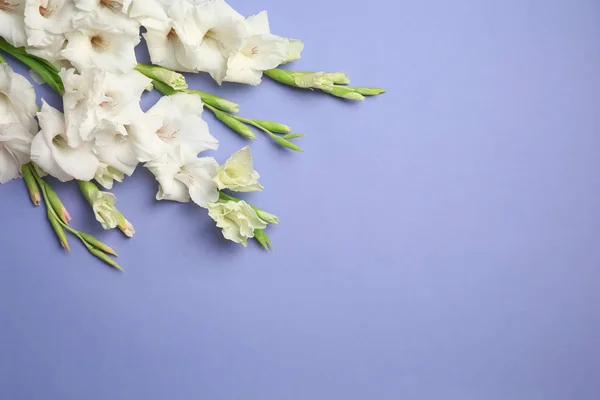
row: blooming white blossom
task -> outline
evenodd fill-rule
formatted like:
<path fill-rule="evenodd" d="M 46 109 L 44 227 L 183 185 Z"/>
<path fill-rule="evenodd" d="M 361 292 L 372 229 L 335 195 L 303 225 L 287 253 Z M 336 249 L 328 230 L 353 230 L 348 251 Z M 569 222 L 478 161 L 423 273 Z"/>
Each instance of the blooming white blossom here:
<path fill-rule="evenodd" d="M 203 105 L 201 98 L 197 95 L 185 93 L 179 93 L 169 96 L 163 96 L 151 109 L 147 111 L 146 115 L 153 118 L 161 124 L 154 132 L 153 138 L 158 148 L 157 152 L 166 154 L 170 149 L 176 146 L 180 146 L 182 150 L 191 152 L 195 156 L 199 153 L 208 150 L 216 150 L 218 147 L 218 140 L 209 133 L 208 124 L 202 119 Z M 160 145 L 164 149 L 160 152 Z"/>
<path fill-rule="evenodd" d="M 72 20 L 75 8 L 72 0 L 26 0 L 24 14 L 25 29 L 27 36 L 27 45 L 32 46 L 38 49 L 49 49 L 59 51 L 66 40 L 64 34 L 72 29 Z"/>
<path fill-rule="evenodd" d="M 253 168 L 253 162 L 250 148 L 246 146 L 231 156 L 224 164 L 220 166 L 214 180 L 219 190 L 226 189 L 241 192 L 247 192 L 260 191 L 264 188 L 258 181 L 260 175 Z"/>
<path fill-rule="evenodd" d="M 117 199 L 115 195 L 111 193 L 99 190 L 95 184 L 91 182 L 81 181 L 79 183 L 80 189 L 86 199 L 92 208 L 97 221 L 101 223 L 102 227 L 106 230 L 115 228 L 119 225 L 121 218 L 121 214 L 115 205 Z"/>
<path fill-rule="evenodd" d="M 155 161 L 146 164 L 146 166 L 155 176 L 159 184 L 159 190 L 156 197 L 159 200 L 168 200 L 182 202 L 188 202 L 190 199 L 203 208 L 206 204 L 214 202 L 219 198 L 217 187 L 213 180 L 217 170 L 218 164 L 214 158 L 207 157 L 199 158 L 178 146 L 169 153 L 167 162 Z"/>
<path fill-rule="evenodd" d="M 31 144 L 31 160 L 47 173 L 64 182 L 74 179 L 87 181 L 93 179 L 100 163 L 92 148 L 92 143 L 86 141 L 77 147 L 69 146 L 66 134 L 66 127 L 63 114 L 43 101 L 42 109 L 37 115 L 41 130 L 34 138 Z"/>
<path fill-rule="evenodd" d="M 92 139 L 97 131 L 103 131 L 112 130 L 127 135 L 124 125 L 129 124 L 136 120 L 141 113 L 139 103 L 143 91 L 151 84 L 151 80 L 135 70 L 123 74 L 106 72 L 99 69 L 87 69 L 78 74 L 74 69 L 66 70 L 62 69 L 60 73 L 65 89 L 63 100 L 69 145 L 76 146 Z"/>
<path fill-rule="evenodd" d="M 225 238 L 234 242 L 247 246 L 247 239 L 254 237 L 254 231 L 257 229 L 262 229 L 266 228 L 267 224 L 257 216 L 256 212 L 250 205 L 243 201 L 238 202 L 229 200 L 230 201 L 221 201 L 207 205 L 208 213 L 211 218 L 216 221 L 217 227 L 222 228 L 222 233 Z"/>
<path fill-rule="evenodd" d="M 299 58 L 298 41 L 294 41 L 293 47 L 288 39 L 275 35 L 271 34 L 269 24 L 267 12 L 264 11 L 256 15 L 249 17 L 245 20 L 248 36 L 242 49 L 228 59 L 225 81 L 238 82 L 253 85 L 258 85 L 261 81 L 262 71 L 274 68 L 294 57 Z"/>
<path fill-rule="evenodd" d="M 133 0 L 129 9 L 129 17 L 135 19 L 145 28 L 162 30 L 170 28 L 170 20 L 167 13 L 168 8 L 172 2 L 172 0 Z"/>
<path fill-rule="evenodd" d="M 84 12 L 72 21 L 74 29 L 66 33 L 67 43 L 64 49 L 60 52 L 61 56 L 68 60 L 79 70 L 96 67 L 109 72 L 128 72 L 136 66 L 137 62 L 134 49 L 140 40 L 139 32 L 139 26 L 135 20 L 129 19 L 124 13 L 117 13 L 110 10 L 106 12 Z M 104 10 L 101 7 L 98 11 Z"/>
<path fill-rule="evenodd" d="M 25 2 L 24 0 L 0 0 L 0 37 L 4 38 L 7 42 L 16 47 L 26 46 L 27 40 L 25 30 L 24 16 Z"/>
<path fill-rule="evenodd" d="M 34 119 L 37 108 L 35 100 L 35 93 L 31 84 L 22 76 L 15 73 L 7 64 L 3 63 L 0 66 L 0 185 L 20 176 L 21 166 L 30 161 L 30 148 L 33 137 L 37 130 L 37 124 Z"/>
<path fill-rule="evenodd" d="M 231 54 L 237 53 L 244 45 L 247 32 L 243 17 L 234 10 L 223 0 L 207 0 L 196 5 L 184 0 L 174 0 L 166 12 L 170 23 L 162 27 L 147 27 L 147 32 L 144 34 L 153 63 L 171 69 L 190 72 L 199 71 L 208 72 L 219 84 L 224 80 L 227 69 L 227 60 Z"/>

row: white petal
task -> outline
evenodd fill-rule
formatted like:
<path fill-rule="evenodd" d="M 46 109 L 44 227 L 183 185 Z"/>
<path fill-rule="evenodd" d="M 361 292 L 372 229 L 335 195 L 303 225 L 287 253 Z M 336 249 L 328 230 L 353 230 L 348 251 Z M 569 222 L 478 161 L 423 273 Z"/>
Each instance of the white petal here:
<path fill-rule="evenodd" d="M 43 101 L 42 110 L 37 114 L 41 130 L 31 143 L 31 159 L 46 172 L 62 181 L 66 181 L 74 179 L 85 180 L 91 180 L 94 176 L 99 164 L 97 157 L 93 154 L 91 143 L 84 143 L 76 149 L 66 146 L 66 129 L 63 114 Z"/>
<path fill-rule="evenodd" d="M 21 0 L 17 1 L 14 0 L 0 8 L 0 36 L 12 45 L 16 47 L 21 47 L 26 45 L 27 41 L 25 32 L 24 13 L 25 1 Z"/>
<path fill-rule="evenodd" d="M 155 133 L 163 141 L 170 146 L 180 146 L 188 149 L 195 155 L 203 151 L 210 150 L 216 150 L 218 147 L 218 140 L 212 136 L 209 132 L 207 123 L 201 117 L 203 110 L 203 104 L 199 96 L 185 93 L 178 93 L 174 95 L 162 97 L 157 104 L 146 113 L 152 116 L 158 116 L 161 120 L 161 125 Z"/>

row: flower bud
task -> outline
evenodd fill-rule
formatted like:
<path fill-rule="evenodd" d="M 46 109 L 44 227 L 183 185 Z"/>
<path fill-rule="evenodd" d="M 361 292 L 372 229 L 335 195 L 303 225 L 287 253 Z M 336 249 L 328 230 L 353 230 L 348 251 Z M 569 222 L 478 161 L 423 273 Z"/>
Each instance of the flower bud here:
<path fill-rule="evenodd" d="M 68 224 L 72 219 L 70 215 L 64 206 L 62 202 L 56 193 L 49 184 L 45 183 L 45 189 L 46 195 L 53 209 L 63 223 Z"/>
<path fill-rule="evenodd" d="M 303 151 L 300 147 L 293 143 L 283 138 L 276 135 L 271 135 L 271 139 L 273 140 L 278 144 L 291 150 L 297 151 L 299 152 L 303 152 Z"/>
<path fill-rule="evenodd" d="M 267 212 L 260 209 L 255 208 L 255 210 L 259 218 L 269 224 L 278 224 L 279 222 L 279 218 L 275 215 Z"/>
<path fill-rule="evenodd" d="M 135 232 L 135 230 L 132 224 L 120 213 L 119 212 L 120 216 L 118 227 L 126 236 L 130 238 L 134 236 Z"/>
<path fill-rule="evenodd" d="M 212 110 L 217 118 L 226 125 L 236 132 L 245 137 L 252 140 L 256 139 L 255 133 L 247 126 L 238 120 L 233 116 L 227 113 L 223 112 L 219 110 Z"/>
<path fill-rule="evenodd" d="M 277 68 L 272 69 L 263 71 L 265 75 L 281 83 L 291 86 L 297 87 L 294 77 L 292 75 L 292 71 L 285 70 Z"/>
<path fill-rule="evenodd" d="M 328 73 L 322 72 L 293 72 L 294 81 L 297 87 L 301 88 L 310 89 L 315 89 L 328 90 L 333 89 L 334 82 L 331 78 Z"/>
<path fill-rule="evenodd" d="M 79 231 L 78 234 L 80 238 L 92 246 L 104 252 L 113 256 L 118 256 L 118 254 L 110 247 L 93 236 L 84 232 Z"/>
<path fill-rule="evenodd" d="M 55 232 L 60 241 L 61 245 L 69 252 L 70 252 L 70 248 L 69 246 L 67 237 L 65 232 L 59 221 L 58 221 L 56 216 L 50 211 L 47 212 L 49 221 Z"/>
<path fill-rule="evenodd" d="M 31 167 L 28 163 L 22 166 L 22 174 L 30 195 L 31 201 L 36 207 L 40 205 L 41 200 L 41 196 L 40 191 L 32 171 L 31 172 Z"/>
<path fill-rule="evenodd" d="M 121 271 L 124 271 L 120 265 L 112 259 L 106 254 L 100 250 L 94 247 L 90 246 L 88 246 L 88 251 L 93 255 L 102 261 L 111 266 Z"/>
<path fill-rule="evenodd" d="M 252 119 L 253 122 L 270 131 L 271 132 L 284 134 L 291 133 L 292 130 L 289 126 L 275 122 L 264 120 Z"/>
<path fill-rule="evenodd" d="M 256 229 L 254 232 L 254 239 L 256 239 L 261 245 L 264 249 L 268 251 L 269 250 L 273 247 L 272 243 L 270 239 L 264 230 L 260 229 Z"/>
<path fill-rule="evenodd" d="M 346 85 L 350 83 L 349 77 L 346 73 L 342 72 L 335 72 L 333 73 L 326 73 L 327 77 L 335 84 Z"/>
<path fill-rule="evenodd" d="M 191 94 L 195 94 L 199 95 L 204 103 L 226 112 L 235 113 L 239 111 L 239 105 L 228 100 L 199 90 L 187 90 L 186 92 Z"/>
<path fill-rule="evenodd" d="M 362 95 L 367 96 L 375 96 L 386 92 L 386 90 L 381 88 L 377 88 L 359 87 L 351 87 L 349 86 L 347 87 Z"/>
<path fill-rule="evenodd" d="M 344 86 L 334 86 L 332 89 L 328 90 L 323 89 L 323 91 L 332 95 L 338 97 L 350 100 L 354 100 L 363 101 L 365 97 L 351 88 Z"/>
<path fill-rule="evenodd" d="M 150 78 L 161 82 L 169 86 L 174 90 L 178 91 L 187 89 L 188 86 L 186 82 L 185 78 L 182 74 L 178 73 L 166 68 L 157 66 L 138 63 L 135 69 Z"/>

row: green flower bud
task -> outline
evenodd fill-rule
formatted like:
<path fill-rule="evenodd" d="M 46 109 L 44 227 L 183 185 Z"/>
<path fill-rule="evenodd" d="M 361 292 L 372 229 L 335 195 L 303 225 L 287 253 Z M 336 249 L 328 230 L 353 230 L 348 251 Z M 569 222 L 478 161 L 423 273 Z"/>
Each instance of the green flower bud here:
<path fill-rule="evenodd" d="M 283 136 L 284 139 L 289 140 L 295 139 L 298 138 L 304 137 L 307 135 L 299 133 L 297 134 L 290 134 Z"/>
<path fill-rule="evenodd" d="M 254 232 L 254 237 L 261 245 L 264 249 L 268 251 L 269 250 L 273 247 L 272 243 L 269 237 L 265 232 L 264 230 L 260 229 L 256 229 Z"/>
<path fill-rule="evenodd" d="M 355 91 L 355 92 L 365 96 L 374 96 L 379 95 L 386 92 L 386 90 L 381 88 L 377 88 L 359 87 L 354 87 L 348 86 L 348 88 L 349 88 Z"/>
<path fill-rule="evenodd" d="M 291 132 L 291 128 L 289 126 L 275 122 L 265 120 L 253 119 L 252 120 L 253 122 L 270 131 L 270 132 L 277 133 L 286 134 Z"/>
<path fill-rule="evenodd" d="M 195 94 L 199 95 L 204 103 L 226 112 L 235 113 L 239 111 L 239 105 L 228 100 L 214 95 L 209 93 L 198 90 L 187 90 L 186 92 L 191 94 Z"/>
<path fill-rule="evenodd" d="M 110 247 L 104 243 L 100 241 L 93 236 L 84 232 L 78 232 L 80 238 L 92 246 L 106 253 L 114 256 L 118 256 L 116 252 Z"/>
<path fill-rule="evenodd" d="M 366 98 L 359 93 L 358 93 L 351 88 L 344 86 L 334 86 L 332 89 L 328 90 L 323 89 L 323 91 L 332 95 L 342 98 L 350 100 L 355 100 L 362 101 Z"/>
<path fill-rule="evenodd" d="M 255 208 L 255 210 L 259 218 L 269 224 L 277 224 L 279 223 L 279 219 L 277 216 L 262 210 Z"/>
<path fill-rule="evenodd" d="M 283 70 L 283 69 L 276 68 L 272 69 L 263 71 L 265 75 L 281 83 L 291 86 L 298 87 L 293 76 L 292 75 L 292 71 Z"/>
<path fill-rule="evenodd" d="M 165 95 L 172 95 L 178 92 L 172 88 L 168 85 L 162 82 L 157 80 L 153 80 L 152 83 L 155 89 Z"/>
<path fill-rule="evenodd" d="M 350 81 L 349 77 L 346 73 L 342 72 L 336 72 L 332 73 L 326 73 L 327 77 L 335 84 L 346 85 L 350 83 Z"/>
<path fill-rule="evenodd" d="M 186 82 L 185 77 L 181 74 L 168 69 L 163 67 L 138 63 L 135 69 L 150 78 L 161 82 L 169 86 L 174 90 L 178 91 L 187 89 L 188 86 Z"/>
<path fill-rule="evenodd" d="M 245 137 L 252 140 L 256 139 L 255 133 L 247 126 L 238 120 L 233 116 L 229 114 L 216 109 L 212 109 L 216 117 L 216 118 L 236 132 Z"/>
<path fill-rule="evenodd" d="M 106 254 L 100 250 L 91 246 L 85 246 L 87 247 L 89 252 L 96 257 L 102 261 L 120 271 L 124 271 L 121 266 Z"/>
<path fill-rule="evenodd" d="M 29 164 L 22 165 L 22 174 L 30 195 L 31 201 L 36 207 L 40 205 L 41 200 L 41 196 L 39 188 Z"/>
<path fill-rule="evenodd" d="M 300 147 L 293 143 L 283 138 L 276 135 L 272 135 L 271 138 L 278 144 L 289 149 L 300 152 L 304 152 L 303 151 Z"/>
<path fill-rule="evenodd" d="M 70 252 L 70 248 L 69 246 L 67 237 L 65 232 L 63 228 L 55 215 L 50 211 L 48 211 L 47 215 L 50 223 L 59 239 L 61 244 L 66 250 Z"/>
<path fill-rule="evenodd" d="M 68 224 L 72 219 L 70 215 L 64 206 L 62 202 L 56 193 L 49 184 L 45 183 L 44 185 L 47 198 L 56 214 L 61 220 L 64 224 Z"/>
<path fill-rule="evenodd" d="M 324 72 L 293 72 L 294 81 L 297 87 L 307 89 L 315 89 L 328 90 L 333 88 L 334 82 L 328 74 Z"/>

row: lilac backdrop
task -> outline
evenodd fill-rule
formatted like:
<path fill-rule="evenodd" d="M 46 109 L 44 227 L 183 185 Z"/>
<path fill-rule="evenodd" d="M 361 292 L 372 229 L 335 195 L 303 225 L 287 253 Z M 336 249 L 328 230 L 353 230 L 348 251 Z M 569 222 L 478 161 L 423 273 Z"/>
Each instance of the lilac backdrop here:
<path fill-rule="evenodd" d="M 120 206 L 139 231 L 132 241 L 115 232 L 104 233 L 94 222 L 73 183 L 56 187 L 74 216 L 73 225 L 96 233 L 118 250 L 127 273 L 118 274 L 93 259 L 72 239 L 72 255 L 60 250 L 41 210 L 31 207 L 21 180 L 0 187 L 0 399 L 94 400 L 169 399 L 432 399 L 591 400 L 600 398 L 600 245 L 600 3 L 593 0 L 416 1 L 381 1 L 305 0 L 301 2 L 231 0 L 231 4 L 246 15 L 268 8 L 274 32 L 306 41 L 304 57 L 293 67 L 308 70 L 346 70 L 355 83 L 387 87 L 389 93 L 361 104 L 348 103 L 320 94 L 293 90 L 267 81 L 258 88 L 232 85 L 219 88 L 202 75 L 188 78 L 192 87 L 211 90 L 241 104 L 242 115 L 282 121 L 309 135 L 301 141 L 303 155 L 280 150 L 262 136 L 251 146 L 266 191 L 246 198 L 281 217 L 281 225 L 269 231 L 276 247 L 270 254 L 253 245 L 246 249 L 225 242 L 203 211 L 191 205 L 155 202 L 155 180 L 143 169 L 114 189 Z M 247 143 L 207 116 L 212 132 L 221 140 L 218 161 Z M 38 92 L 55 105 L 58 99 L 45 87 Z M 159 97 L 147 94 L 143 105 L 148 108 Z"/>

